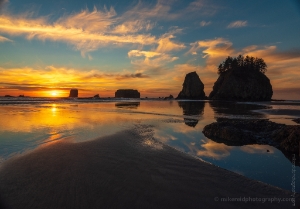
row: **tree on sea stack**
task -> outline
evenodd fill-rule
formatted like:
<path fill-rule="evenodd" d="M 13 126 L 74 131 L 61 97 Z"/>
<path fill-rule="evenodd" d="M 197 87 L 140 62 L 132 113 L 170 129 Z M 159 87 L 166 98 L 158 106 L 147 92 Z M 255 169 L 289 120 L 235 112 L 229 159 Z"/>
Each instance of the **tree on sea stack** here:
<path fill-rule="evenodd" d="M 254 101 L 266 101 L 271 100 L 272 94 L 273 96 L 272 86 L 269 79 L 265 74 L 267 70 L 267 65 L 262 58 L 258 58 L 247 56 L 245 57 L 241 55 L 234 58 L 229 56 L 219 65 L 218 70 L 219 77 L 215 83 L 213 87 L 213 91 L 210 93 L 209 98 L 215 100 L 231 100 Z"/>
<path fill-rule="evenodd" d="M 242 55 L 237 56 L 239 57 L 233 58 L 229 56 L 228 56 L 224 62 L 219 65 L 218 70 L 218 74 L 221 74 L 226 72 L 230 70 L 253 71 L 262 72 L 264 75 L 267 70 L 267 66 L 263 59 L 261 58 L 248 57 L 250 56 L 243 57 Z"/>

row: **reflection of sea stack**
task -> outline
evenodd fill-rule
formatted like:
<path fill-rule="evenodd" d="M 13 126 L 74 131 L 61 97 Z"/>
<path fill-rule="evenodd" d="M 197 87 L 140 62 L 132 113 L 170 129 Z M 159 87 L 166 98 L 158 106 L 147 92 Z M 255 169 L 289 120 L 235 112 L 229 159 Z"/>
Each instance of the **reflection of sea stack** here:
<path fill-rule="evenodd" d="M 300 126 L 296 125 L 290 125 L 280 124 L 264 119 L 234 119 L 220 118 L 216 120 L 218 121 L 205 126 L 202 132 L 203 132 L 205 136 L 214 141 L 219 143 L 223 143 L 228 146 L 240 146 L 252 144 L 266 144 L 277 148 L 282 151 L 287 158 L 292 161 L 295 157 L 297 159 L 293 160 L 299 165 L 299 161 L 300 147 Z"/>
<path fill-rule="evenodd" d="M 137 90 L 131 89 L 120 89 L 115 92 L 115 97 L 118 98 L 140 98 L 140 94 Z"/>
<path fill-rule="evenodd" d="M 201 115 L 203 115 L 205 104 L 205 102 L 198 101 L 200 102 L 194 101 L 179 101 L 178 104 L 183 110 L 183 115 L 186 116 L 193 116 L 198 117 Z M 188 118 L 184 117 L 184 120 L 185 124 L 191 127 L 195 127 L 198 123 L 199 119 L 192 118 Z"/>
<path fill-rule="evenodd" d="M 78 97 L 78 89 L 71 89 L 70 92 L 69 97 Z"/>
<path fill-rule="evenodd" d="M 192 72 L 187 74 L 184 81 L 182 90 L 179 94 L 177 98 L 178 99 L 205 99 L 204 85 L 196 72 Z"/>

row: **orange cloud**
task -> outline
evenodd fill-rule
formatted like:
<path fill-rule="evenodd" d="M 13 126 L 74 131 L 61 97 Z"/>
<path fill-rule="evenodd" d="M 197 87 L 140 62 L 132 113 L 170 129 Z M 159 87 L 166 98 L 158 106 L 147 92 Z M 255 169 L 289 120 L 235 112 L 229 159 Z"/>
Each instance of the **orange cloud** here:
<path fill-rule="evenodd" d="M 153 74 L 153 69 L 161 68 L 166 65 L 166 64 L 174 61 L 178 59 L 178 57 L 173 57 L 168 54 L 164 53 L 161 53 L 153 51 L 144 51 L 136 50 L 132 50 L 128 52 L 128 57 L 132 59 L 132 61 L 131 63 L 135 65 L 139 70 L 137 71 L 142 72 L 147 72 L 152 71 Z"/>
<path fill-rule="evenodd" d="M 110 32 L 109 27 L 117 20 L 113 19 L 115 13 L 113 9 L 103 12 L 94 9 L 91 13 L 85 10 L 77 14 L 61 18 L 53 23 L 49 23 L 45 17 L 34 19 L 24 16 L 15 17 L 17 16 L 0 15 L 0 28 L 3 33 L 16 36 L 24 35 L 29 39 L 36 38 L 42 40 L 62 41 L 73 45 L 78 50 L 85 52 L 93 51 L 109 44 L 130 44 L 151 45 L 157 43 L 157 39 L 153 36 L 149 34 L 114 35 L 109 33 Z"/>
<path fill-rule="evenodd" d="M 229 40 L 222 38 L 215 38 L 217 39 L 204 40 L 195 42 L 190 44 L 192 48 L 185 54 L 192 54 L 197 55 L 200 50 L 202 51 L 202 54 L 204 54 L 203 58 L 206 58 L 206 65 L 209 66 L 213 66 L 213 68 L 208 68 L 215 72 L 217 68 L 214 67 L 219 65 L 218 64 L 228 56 L 233 54 L 234 50 L 232 46 L 233 44 Z"/>
<path fill-rule="evenodd" d="M 158 41 L 158 46 L 156 50 L 158 52 L 167 52 L 181 50 L 185 48 L 185 45 L 181 43 L 176 43 L 170 40 L 176 37 L 172 34 L 168 34 L 170 33 L 163 35 Z"/>
<path fill-rule="evenodd" d="M 151 23 L 150 21 L 136 20 L 132 20 L 134 21 L 128 21 L 115 27 L 111 32 L 111 33 L 124 34 L 131 33 L 135 33 L 143 30 L 148 31 L 152 29 L 155 25 L 155 23 Z"/>
<path fill-rule="evenodd" d="M 105 7 L 104 6 L 104 11 L 100 11 L 95 6 L 93 10 L 94 11 L 90 12 L 87 9 L 75 14 L 60 18 L 56 21 L 54 25 L 58 25 L 62 26 L 66 28 L 79 28 L 85 31 L 94 32 L 105 32 L 110 26 L 116 22 L 114 18 L 117 14 L 112 6 L 109 10 Z"/>

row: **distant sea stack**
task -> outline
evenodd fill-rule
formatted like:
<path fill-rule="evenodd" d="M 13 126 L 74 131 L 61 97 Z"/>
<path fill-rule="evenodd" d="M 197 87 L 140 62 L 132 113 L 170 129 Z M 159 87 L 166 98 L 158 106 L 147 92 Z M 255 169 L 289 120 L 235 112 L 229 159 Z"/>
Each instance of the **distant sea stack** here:
<path fill-rule="evenodd" d="M 190 99 L 194 100 L 199 99 L 204 99 L 206 98 L 204 90 L 204 85 L 196 72 L 191 72 L 186 75 L 183 85 L 182 91 L 181 91 L 176 99 Z"/>
<path fill-rule="evenodd" d="M 219 77 L 215 83 L 213 87 L 213 91 L 210 93 L 209 98 L 215 100 L 230 100 L 253 101 L 267 101 L 271 100 L 273 93 L 272 86 L 268 77 L 264 74 L 266 70 L 266 65 L 262 59 L 255 58 L 246 56 L 246 58 L 240 55 L 239 57 L 235 58 L 228 57 L 219 67 Z M 265 65 L 265 67 L 261 68 L 262 65 Z M 255 67 L 256 64 L 259 67 Z"/>
<path fill-rule="evenodd" d="M 78 97 L 78 89 L 71 89 L 70 92 L 69 97 L 74 97 L 72 98 Z"/>
<path fill-rule="evenodd" d="M 115 92 L 115 97 L 118 98 L 140 98 L 140 94 L 137 90 L 131 89 L 120 89 Z"/>

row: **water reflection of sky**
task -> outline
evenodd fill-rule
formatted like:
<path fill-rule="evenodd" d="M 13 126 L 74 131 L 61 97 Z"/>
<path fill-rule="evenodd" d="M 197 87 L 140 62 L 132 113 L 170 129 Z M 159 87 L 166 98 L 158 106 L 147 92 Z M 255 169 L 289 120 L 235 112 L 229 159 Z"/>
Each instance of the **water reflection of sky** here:
<path fill-rule="evenodd" d="M 202 132 L 204 126 L 213 122 L 219 117 L 250 118 L 264 118 L 269 117 L 258 110 L 265 107 L 254 104 L 222 102 L 203 102 L 199 101 L 191 102 L 163 101 L 125 101 L 127 102 L 71 103 L 36 104 L 16 105 L 3 105 L 0 109 L 0 156 L 3 161 L 15 154 L 24 152 L 45 144 L 49 144 L 58 140 L 70 140 L 77 142 L 94 139 L 101 136 L 108 135 L 120 130 L 131 128 L 137 124 L 151 125 L 154 130 L 154 137 L 160 141 L 183 152 L 193 155 L 218 166 L 260 181 L 266 182 L 285 189 L 291 190 L 292 172 L 292 163 L 276 148 L 266 145 L 227 146 L 222 143 L 215 142 L 205 137 Z M 300 193 L 300 181 L 296 182 L 296 190 Z M 300 168 L 296 166 L 296 176 L 300 175 Z"/>

